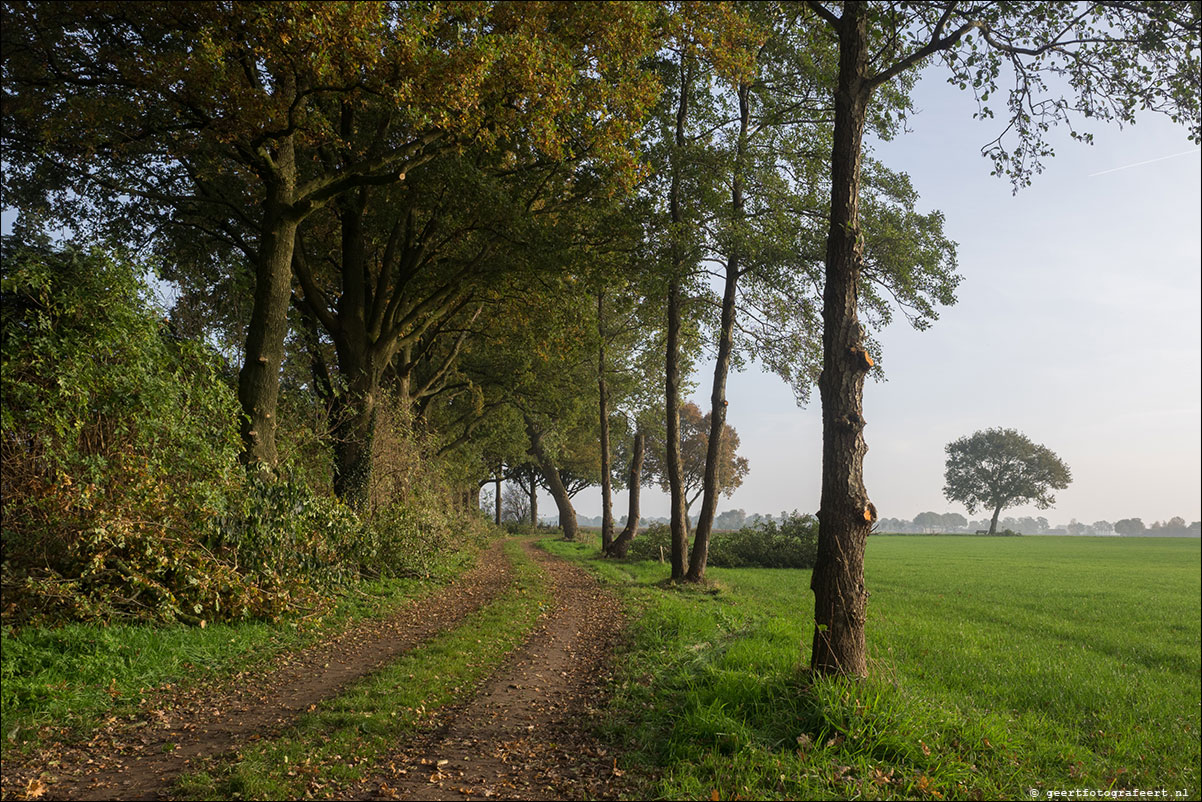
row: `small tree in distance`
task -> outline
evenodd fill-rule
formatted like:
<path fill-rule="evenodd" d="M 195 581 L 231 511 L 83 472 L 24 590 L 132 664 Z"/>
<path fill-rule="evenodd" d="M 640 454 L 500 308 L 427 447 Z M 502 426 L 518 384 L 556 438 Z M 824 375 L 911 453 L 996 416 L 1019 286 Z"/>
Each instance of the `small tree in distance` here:
<path fill-rule="evenodd" d="M 941 515 L 941 524 L 945 532 L 957 532 L 963 530 L 968 526 L 968 522 L 966 518 L 958 513 L 950 512 Z"/>
<path fill-rule="evenodd" d="M 946 446 L 947 456 L 944 493 L 948 500 L 963 503 L 971 515 L 979 507 L 993 510 L 989 534 L 995 534 L 1000 513 L 1003 509 L 1032 502 L 1040 509 L 1048 509 L 1056 501 L 1050 491 L 1066 488 L 1071 481 L 1071 472 L 1067 464 L 1046 447 L 1035 443 L 1015 429 L 992 428 L 954 441 Z"/>
<path fill-rule="evenodd" d="M 687 522 L 692 506 L 702 494 L 711 426 L 711 413 L 703 413 L 695 403 L 687 402 L 680 406 L 680 453 L 682 465 L 681 485 L 684 491 L 685 516 Z M 728 497 L 740 486 L 749 469 L 748 459 L 737 454 L 741 439 L 734 427 L 724 423 L 718 459 L 717 486 L 719 493 Z M 669 483 L 665 445 L 661 438 L 649 438 L 646 462 L 647 470 L 658 479 L 661 489 L 668 493 Z"/>

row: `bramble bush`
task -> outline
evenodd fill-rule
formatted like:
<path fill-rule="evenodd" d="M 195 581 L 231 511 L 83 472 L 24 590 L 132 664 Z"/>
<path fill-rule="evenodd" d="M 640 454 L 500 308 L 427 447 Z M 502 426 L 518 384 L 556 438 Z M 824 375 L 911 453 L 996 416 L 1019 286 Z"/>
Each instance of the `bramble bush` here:
<path fill-rule="evenodd" d="M 818 522 L 814 516 L 795 512 L 783 517 L 781 521 L 763 520 L 738 530 L 712 532 L 706 564 L 715 567 L 813 568 L 817 553 Z M 649 527 L 630 543 L 629 558 L 637 560 L 660 559 L 661 547 L 665 555 L 670 553 L 670 528 L 664 524 L 656 524 Z"/>

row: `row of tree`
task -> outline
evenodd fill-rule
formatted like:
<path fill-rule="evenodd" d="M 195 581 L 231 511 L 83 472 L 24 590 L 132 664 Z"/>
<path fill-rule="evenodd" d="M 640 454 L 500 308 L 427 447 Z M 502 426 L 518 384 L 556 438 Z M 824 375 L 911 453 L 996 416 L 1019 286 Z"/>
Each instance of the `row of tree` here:
<path fill-rule="evenodd" d="M 1193 3 L 691 3 L 455 3 L 123 4 L 3 4 L 3 131 L 5 200 L 19 210 L 18 237 L 55 226 L 150 257 L 179 291 L 172 322 L 184 336 L 222 344 L 237 359 L 243 462 L 270 482 L 281 466 L 281 393 L 308 400 L 300 413 L 324 420 L 333 489 L 355 509 L 379 503 L 376 436 L 383 415 L 410 421 L 454 469 L 464 506 L 475 507 L 481 485 L 506 479 L 551 492 L 566 536 L 575 536 L 574 492 L 601 484 L 605 550 L 620 555 L 640 517 L 634 492 L 625 530 L 615 535 L 610 501 L 616 473 L 633 490 L 654 473 L 671 495 L 671 577 L 701 581 L 719 496 L 732 482 L 725 388 L 730 369 L 753 357 L 778 372 L 804 401 L 816 383 L 823 409 L 821 536 L 812 584 L 817 603 L 812 665 L 818 671 L 865 674 L 863 551 L 877 516 L 862 480 L 864 379 L 881 368 L 873 335 L 899 309 L 919 328 L 955 297 L 955 251 L 938 212 L 922 213 L 909 178 L 866 156 L 863 138 L 901 133 L 918 69 L 937 61 L 988 117 L 1000 91 L 1006 133 L 984 150 L 1020 186 L 1039 170 L 1050 126 L 1079 116 L 1130 121 L 1141 107 L 1165 112 L 1198 128 L 1198 10 Z M 701 471 L 686 471 L 683 388 L 703 351 L 715 360 Z M 701 503 L 690 549 L 689 508 Z M 1008 68 L 1016 83 L 998 90 Z"/>

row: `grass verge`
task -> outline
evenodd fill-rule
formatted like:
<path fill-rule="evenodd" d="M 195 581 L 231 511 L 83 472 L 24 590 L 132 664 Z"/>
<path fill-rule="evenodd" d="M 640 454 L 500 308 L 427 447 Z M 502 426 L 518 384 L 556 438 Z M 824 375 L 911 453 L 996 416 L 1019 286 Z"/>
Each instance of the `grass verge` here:
<path fill-rule="evenodd" d="M 551 601 L 542 574 L 516 541 L 505 543 L 505 551 L 515 568 L 515 582 L 499 599 L 468 616 L 456 629 L 442 634 L 377 671 L 338 696 L 325 701 L 275 737 L 247 746 L 231 757 L 211 760 L 206 768 L 181 776 L 176 790 L 188 800 L 338 798 L 347 785 L 364 779 L 401 737 L 411 736 L 430 726 L 439 708 L 466 699 L 524 639 Z"/>
<path fill-rule="evenodd" d="M 547 543 L 554 553 L 580 560 L 606 582 L 622 589 L 630 612 L 630 637 L 601 735 L 625 753 L 627 766 L 642 778 L 644 797 L 671 799 L 931 799 L 1054 798 L 1055 793 L 1080 789 L 1103 795 L 1162 789 L 1172 798 L 1199 799 L 1202 598 L 1199 541 L 1097 538 L 896 538 L 870 541 L 867 559 L 871 677 L 859 683 L 811 677 L 805 669 L 813 630 L 809 570 L 711 568 L 709 588 L 664 588 L 667 568 L 656 562 L 616 562 L 596 559 L 596 544 Z"/>
<path fill-rule="evenodd" d="M 299 650 L 359 620 L 385 617 L 402 605 L 434 591 L 477 563 L 480 545 L 474 543 L 470 548 L 437 556 L 427 578 L 382 580 L 359 583 L 334 597 L 326 609 L 273 622 L 217 623 L 203 628 L 182 626 L 70 624 L 55 628 L 31 627 L 0 629 L 0 709 L 4 724 L 0 756 L 23 753 L 51 739 L 67 739 L 91 731 L 106 717 L 133 713 L 148 690 L 170 686 L 186 688 L 213 682 L 262 665 L 283 652 Z"/>

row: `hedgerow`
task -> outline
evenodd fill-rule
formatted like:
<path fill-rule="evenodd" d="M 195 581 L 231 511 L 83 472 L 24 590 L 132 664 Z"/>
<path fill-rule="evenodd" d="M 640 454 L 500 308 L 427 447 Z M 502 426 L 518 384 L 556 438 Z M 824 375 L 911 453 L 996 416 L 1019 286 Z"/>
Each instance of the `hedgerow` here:
<path fill-rule="evenodd" d="M 752 525 L 738 530 L 712 532 L 706 564 L 717 567 L 813 568 L 817 553 L 818 521 L 813 515 L 794 513 L 783 517 L 779 524 L 776 520 L 759 521 Z M 670 530 L 666 524 L 654 524 L 632 541 L 628 554 L 630 558 L 638 560 L 657 559 L 670 552 Z"/>
<path fill-rule="evenodd" d="M 229 370 L 205 343 L 178 337 L 153 309 L 145 284 L 132 264 L 102 252 L 5 239 L 3 243 L 2 324 L 3 413 L 0 422 L 0 534 L 4 553 L 0 576 L 5 624 L 133 620 L 192 623 L 235 618 L 274 617 L 289 609 L 318 604 L 329 589 L 364 576 L 420 574 L 433 553 L 452 544 L 452 532 L 472 527 L 419 492 L 378 508 L 365 518 L 284 468 L 271 479 L 258 478 L 239 465 L 239 409 Z"/>

